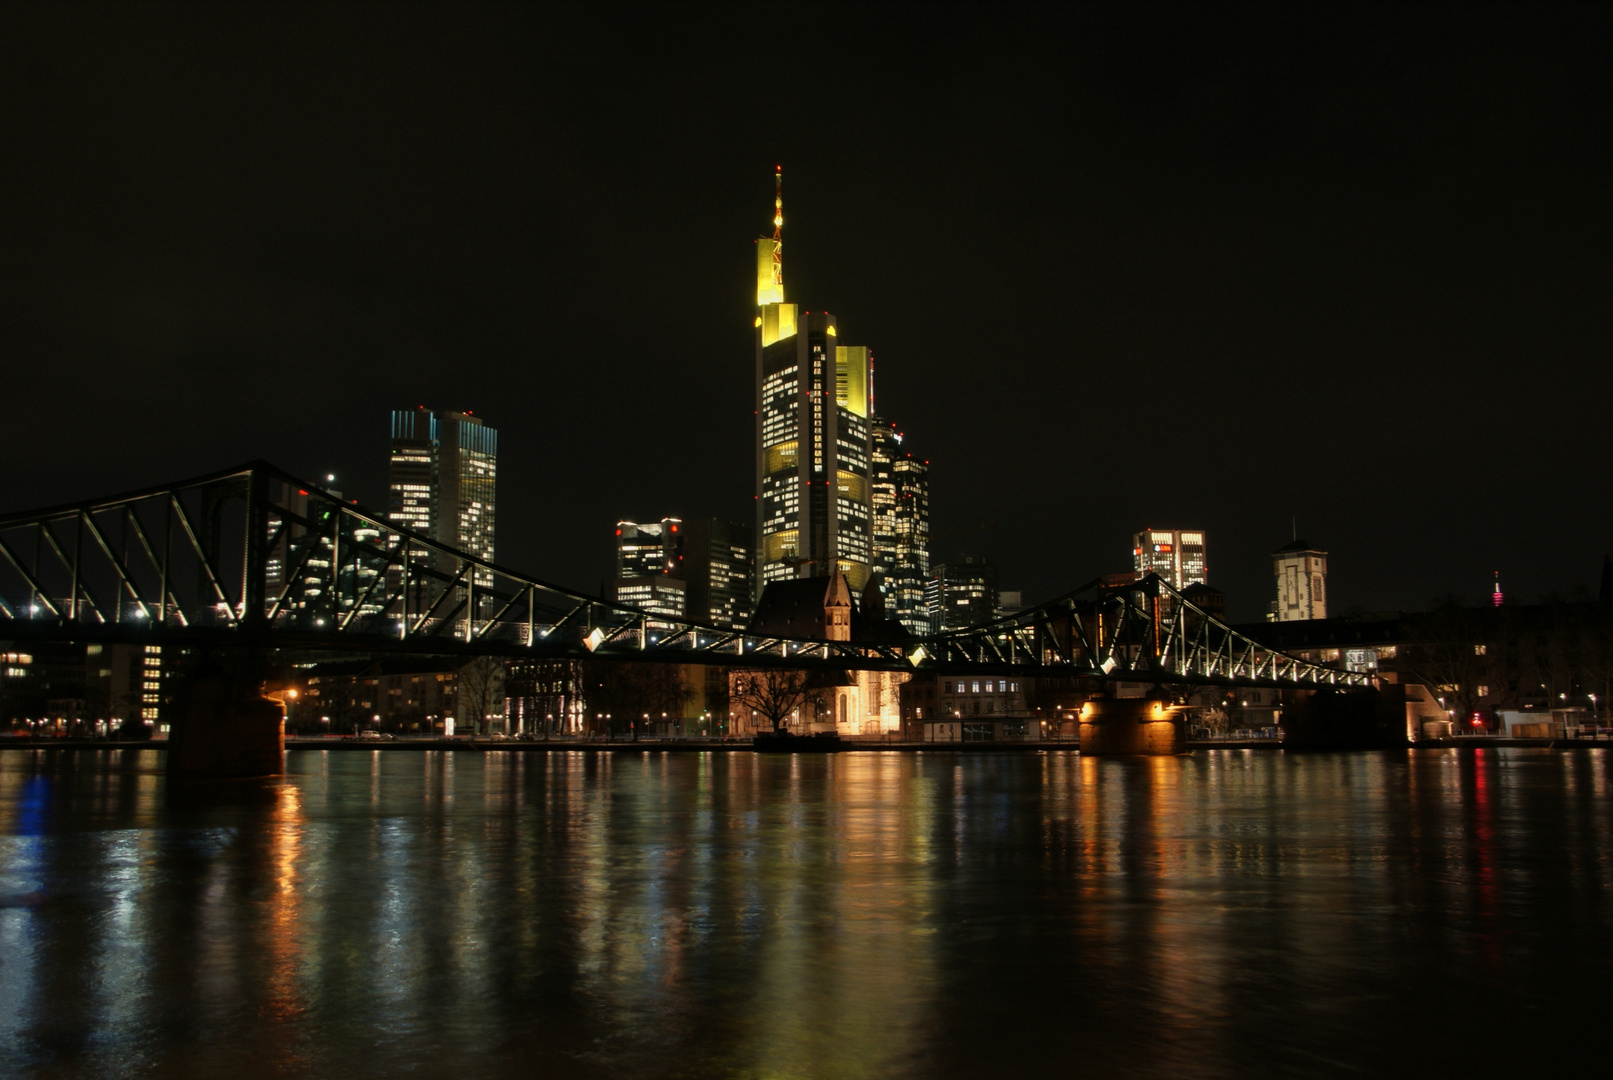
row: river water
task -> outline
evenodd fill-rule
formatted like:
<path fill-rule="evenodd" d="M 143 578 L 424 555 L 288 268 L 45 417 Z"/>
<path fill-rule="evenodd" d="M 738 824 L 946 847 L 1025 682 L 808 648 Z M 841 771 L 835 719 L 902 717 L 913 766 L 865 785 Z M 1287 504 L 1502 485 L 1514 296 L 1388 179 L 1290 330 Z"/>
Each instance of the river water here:
<path fill-rule="evenodd" d="M 1483 749 L 1339 754 L 1215 751 L 1168 759 L 1091 759 L 1068 753 L 867 753 L 773 758 L 743 753 L 289 752 L 285 781 L 169 790 L 157 750 L 0 752 L 0 1075 L 55 1077 L 664 1077 L 1291 1076 L 1532 1074 L 1600 1048 L 1613 988 L 1613 811 L 1607 753 Z"/>

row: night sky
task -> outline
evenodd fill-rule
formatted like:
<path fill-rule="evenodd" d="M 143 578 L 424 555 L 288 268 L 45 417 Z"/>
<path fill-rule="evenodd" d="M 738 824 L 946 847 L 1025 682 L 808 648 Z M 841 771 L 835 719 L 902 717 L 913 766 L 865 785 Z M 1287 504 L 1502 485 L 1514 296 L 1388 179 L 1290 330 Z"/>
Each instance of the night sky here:
<path fill-rule="evenodd" d="M 984 554 L 1033 601 L 1130 565 L 1130 533 L 1145 526 L 1205 528 L 1212 582 L 1229 593 L 1232 617 L 1259 618 L 1273 594 L 1269 556 L 1292 528 L 1330 552 L 1330 609 L 1418 608 L 1449 592 L 1479 600 L 1497 568 L 1508 592 L 1530 599 L 1595 584 L 1613 536 L 1609 465 L 1611 23 L 1603 8 L 1128 7 L 1119 9 L 603 8 L 80 8 L 0 8 L 0 386 L 0 513 L 114 492 L 264 458 L 384 507 L 388 409 L 416 405 L 473 410 L 500 430 L 498 561 L 591 592 L 607 577 L 616 519 L 752 515 L 754 239 L 769 230 L 774 165 L 784 165 L 786 296 L 838 318 L 843 341 L 874 348 L 878 405 L 930 464 L 935 555 Z"/>

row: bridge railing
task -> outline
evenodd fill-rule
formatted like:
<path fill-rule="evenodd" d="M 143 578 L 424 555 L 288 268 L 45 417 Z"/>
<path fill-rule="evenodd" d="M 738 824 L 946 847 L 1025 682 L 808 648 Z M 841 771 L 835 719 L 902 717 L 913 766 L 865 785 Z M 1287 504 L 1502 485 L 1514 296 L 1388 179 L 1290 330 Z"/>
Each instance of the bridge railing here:
<path fill-rule="evenodd" d="M 1239 635 L 1154 576 L 1116 587 L 1095 582 L 1043 605 L 984 626 L 914 640 L 871 643 L 760 635 L 667 617 L 587 595 L 517 572 L 408 528 L 262 461 L 223 472 L 104 499 L 0 517 L 0 636 L 90 640 L 240 641 L 272 645 L 546 657 L 625 656 L 683 662 L 920 670 L 986 669 L 1160 682 L 1239 682 L 1302 686 L 1364 685 L 1368 677 L 1304 662 Z"/>

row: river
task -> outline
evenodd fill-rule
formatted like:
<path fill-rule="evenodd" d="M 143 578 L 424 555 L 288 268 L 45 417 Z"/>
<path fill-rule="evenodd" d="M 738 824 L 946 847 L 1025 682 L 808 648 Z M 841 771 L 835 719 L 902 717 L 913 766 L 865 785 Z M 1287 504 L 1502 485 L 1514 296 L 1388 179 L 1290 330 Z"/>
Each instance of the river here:
<path fill-rule="evenodd" d="M 1343 754 L 1212 751 L 1171 758 L 1089 759 L 1074 753 L 865 752 L 793 757 L 742 753 L 289 751 L 284 781 L 169 789 L 158 750 L 0 751 L 0 1075 L 40 1077 L 818 1077 L 1491 1075 L 1538 1070 L 1600 1048 L 1613 941 L 1613 810 L 1607 752 L 1492 749 Z"/>

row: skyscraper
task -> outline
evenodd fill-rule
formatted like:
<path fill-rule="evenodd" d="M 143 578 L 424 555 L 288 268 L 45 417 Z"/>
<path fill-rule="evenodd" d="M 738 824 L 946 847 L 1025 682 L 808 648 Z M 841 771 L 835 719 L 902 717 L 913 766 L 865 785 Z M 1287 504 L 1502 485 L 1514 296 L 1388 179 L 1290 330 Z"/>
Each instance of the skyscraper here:
<path fill-rule="evenodd" d="M 1191 584 L 1206 582 L 1207 570 L 1205 555 L 1205 539 L 1202 531 L 1176 530 L 1163 530 L 1148 528 L 1135 534 L 1133 540 L 1134 570 L 1141 573 L 1154 573 L 1179 591 Z"/>
<path fill-rule="evenodd" d="M 886 615 L 898 619 L 911 632 L 920 636 L 931 632 L 930 608 L 924 594 L 930 576 L 927 463 L 902 449 L 903 437 L 889 420 L 876 416 L 871 419 L 871 505 L 873 524 L 872 570 L 883 579 Z"/>
<path fill-rule="evenodd" d="M 469 412 L 436 411 L 420 408 L 392 412 L 389 520 L 486 561 L 494 560 L 497 441 L 497 431 Z"/>
<path fill-rule="evenodd" d="M 668 517 L 657 523 L 639 523 L 623 520 L 616 525 L 616 572 L 613 594 L 615 600 L 650 613 L 680 619 L 685 617 L 687 608 L 686 585 L 683 575 L 683 554 L 684 536 L 681 519 Z"/>
<path fill-rule="evenodd" d="M 698 519 L 686 523 L 677 518 L 664 518 L 658 523 L 618 522 L 616 529 L 617 560 L 614 599 L 652 613 L 726 628 L 741 629 L 748 620 L 751 607 L 752 556 L 748 542 L 748 527 L 716 518 Z"/>
<path fill-rule="evenodd" d="M 936 566 L 928 585 L 928 598 L 936 632 L 945 632 L 983 624 L 996 618 L 999 595 L 996 565 L 983 557 L 964 556 Z"/>
<path fill-rule="evenodd" d="M 497 432 L 469 412 L 433 411 L 422 407 L 392 412 L 388 520 L 485 561 L 494 561 Z M 411 587 L 403 609 L 412 612 L 428 612 L 442 593 L 439 585 L 417 577 Z M 477 568 L 472 577 L 477 589 L 492 586 L 492 573 Z M 472 619 L 485 615 L 491 599 L 482 594 L 470 615 Z M 426 557 L 425 549 L 415 548 L 405 556 L 411 564 L 421 564 Z M 451 574 L 450 558 L 443 556 L 436 570 Z M 389 575 L 389 588 L 395 588 L 402 573 L 395 568 Z"/>
<path fill-rule="evenodd" d="M 1277 596 L 1271 608 L 1271 621 L 1296 621 L 1326 618 L 1325 578 L 1326 574 L 1326 553 L 1298 539 L 1273 554 Z"/>
<path fill-rule="evenodd" d="M 691 620 L 720 627 L 741 629 L 748 623 L 752 607 L 751 598 L 754 567 L 748 526 L 715 518 L 689 521 L 684 542 L 684 576 L 687 582 L 687 615 Z"/>
<path fill-rule="evenodd" d="M 869 349 L 840 343 L 835 317 L 826 312 L 803 312 L 783 299 L 781 170 L 776 176 L 774 234 L 757 242 L 756 403 L 757 590 L 770 581 L 806 576 L 828 576 L 837 565 L 854 592 L 862 590 L 872 570 L 872 520 L 870 500 Z"/>

